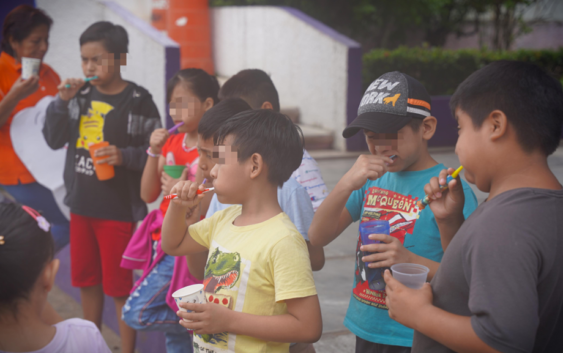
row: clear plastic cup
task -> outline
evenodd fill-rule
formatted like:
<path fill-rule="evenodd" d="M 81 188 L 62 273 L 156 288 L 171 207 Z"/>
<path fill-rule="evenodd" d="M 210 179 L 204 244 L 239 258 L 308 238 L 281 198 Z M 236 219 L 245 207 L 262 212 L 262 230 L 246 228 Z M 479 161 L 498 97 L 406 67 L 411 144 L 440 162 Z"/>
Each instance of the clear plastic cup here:
<path fill-rule="evenodd" d="M 393 277 L 404 285 L 410 288 L 414 289 L 418 289 L 422 287 L 426 281 L 429 270 L 430 269 L 423 265 L 408 263 L 400 263 L 400 264 L 391 265 L 391 269 Z"/>

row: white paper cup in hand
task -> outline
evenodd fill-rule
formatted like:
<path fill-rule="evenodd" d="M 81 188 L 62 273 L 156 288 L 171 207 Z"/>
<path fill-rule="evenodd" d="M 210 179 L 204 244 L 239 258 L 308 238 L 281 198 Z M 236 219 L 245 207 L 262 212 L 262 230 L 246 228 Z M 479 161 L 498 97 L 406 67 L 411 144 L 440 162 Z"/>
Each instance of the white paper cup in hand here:
<path fill-rule="evenodd" d="M 33 75 L 38 75 L 40 67 L 41 61 L 40 59 L 23 57 L 21 59 L 22 68 L 22 72 L 21 77 L 25 80 L 29 78 Z"/>
<path fill-rule="evenodd" d="M 391 269 L 393 277 L 404 285 L 410 288 L 414 289 L 418 289 L 422 287 L 426 281 L 429 270 L 430 269 L 423 265 L 408 263 L 402 263 L 391 266 Z"/>
<path fill-rule="evenodd" d="M 206 297 L 203 288 L 204 288 L 203 284 L 194 284 L 196 285 L 191 285 L 180 289 L 174 292 L 172 296 L 178 306 L 179 310 L 186 312 L 192 312 L 181 307 L 178 305 L 182 302 L 201 304 L 206 303 Z M 182 319 L 185 321 L 191 322 L 191 320 Z"/>

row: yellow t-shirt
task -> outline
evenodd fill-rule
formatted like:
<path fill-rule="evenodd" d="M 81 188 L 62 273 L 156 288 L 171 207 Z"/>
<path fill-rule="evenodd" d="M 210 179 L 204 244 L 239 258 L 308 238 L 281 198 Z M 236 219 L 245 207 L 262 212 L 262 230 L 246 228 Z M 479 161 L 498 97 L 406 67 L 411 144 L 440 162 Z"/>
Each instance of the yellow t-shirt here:
<path fill-rule="evenodd" d="M 240 227 L 234 226 L 233 222 L 241 213 L 241 206 L 232 206 L 189 227 L 189 233 L 194 240 L 210 249 L 204 276 L 204 289 L 209 302 L 214 302 L 229 307 L 233 310 L 256 315 L 269 316 L 287 313 L 287 308 L 284 300 L 317 295 L 306 244 L 303 238 L 285 213 L 281 213 L 262 223 Z M 227 332 L 211 335 L 194 335 L 194 352 L 216 353 L 229 352 L 289 352 L 289 343 L 266 342 L 249 336 L 238 336 Z"/>

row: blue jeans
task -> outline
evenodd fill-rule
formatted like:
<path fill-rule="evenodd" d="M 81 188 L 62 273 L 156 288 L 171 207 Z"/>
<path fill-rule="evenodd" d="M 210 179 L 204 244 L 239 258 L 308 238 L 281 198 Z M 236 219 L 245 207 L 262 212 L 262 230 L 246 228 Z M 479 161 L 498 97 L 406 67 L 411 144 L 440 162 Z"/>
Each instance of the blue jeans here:
<path fill-rule="evenodd" d="M 136 330 L 143 331 L 164 331 L 166 339 L 166 348 L 168 353 L 193 353 L 192 335 L 178 323 L 180 319 L 172 309 L 166 303 L 166 297 L 172 277 L 175 259 L 173 256 L 166 255 L 155 267 L 129 297 L 123 308 L 122 314 L 122 318 L 128 326 Z"/>
<path fill-rule="evenodd" d="M 47 220 L 51 225 L 51 233 L 54 239 L 55 247 L 55 252 L 57 252 L 69 243 L 69 222 L 60 210 L 51 191 L 38 183 L 34 182 L 35 183 L 12 185 L 1 185 L 9 194 L 15 198 L 18 203 L 28 206 L 40 212 Z"/>

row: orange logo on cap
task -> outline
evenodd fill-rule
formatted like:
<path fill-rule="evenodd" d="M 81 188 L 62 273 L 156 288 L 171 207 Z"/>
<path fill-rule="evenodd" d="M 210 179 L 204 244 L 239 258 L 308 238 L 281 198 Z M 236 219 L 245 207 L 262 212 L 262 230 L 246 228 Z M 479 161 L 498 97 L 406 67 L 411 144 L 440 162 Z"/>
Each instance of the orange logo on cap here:
<path fill-rule="evenodd" d="M 391 97 L 387 97 L 383 99 L 384 103 L 384 104 L 388 104 L 392 102 L 393 107 L 394 107 L 396 102 L 400 96 L 402 94 L 395 94 L 395 95 Z"/>

